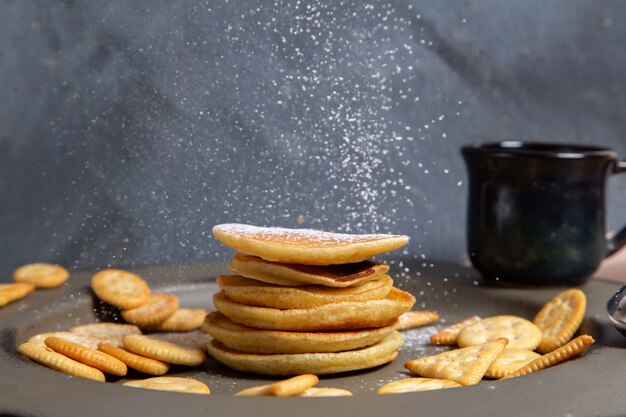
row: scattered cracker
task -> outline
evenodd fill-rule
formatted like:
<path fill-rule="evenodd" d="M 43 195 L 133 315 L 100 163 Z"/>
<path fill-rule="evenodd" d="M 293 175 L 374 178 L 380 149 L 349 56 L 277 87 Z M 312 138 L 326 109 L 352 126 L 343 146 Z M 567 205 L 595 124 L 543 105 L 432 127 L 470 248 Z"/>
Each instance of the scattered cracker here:
<path fill-rule="evenodd" d="M 100 341 L 99 339 L 92 337 L 69 332 L 48 332 L 35 335 L 28 339 L 27 343 L 32 343 L 46 350 L 52 350 L 45 345 L 44 340 L 49 337 L 55 337 L 62 338 L 69 341 L 90 349 L 97 349 L 98 344 Z"/>
<path fill-rule="evenodd" d="M 192 378 L 170 377 L 155 377 L 142 380 L 129 381 L 122 384 L 124 386 L 156 390 L 171 391 L 184 393 L 205 394 L 210 394 L 210 388 L 205 384 Z"/>
<path fill-rule="evenodd" d="M 95 274 L 92 278 L 91 287 L 98 298 L 105 302 L 122 309 L 131 309 L 139 307 L 148 301 L 150 294 L 150 289 L 147 283 L 142 278 L 135 274 L 126 271 L 115 269 L 105 269 Z"/>
<path fill-rule="evenodd" d="M 122 338 L 126 335 L 131 334 L 141 334 L 141 330 L 137 326 L 129 324 L 111 323 L 94 323 L 76 326 L 70 328 L 70 332 L 77 334 L 96 338 L 100 342 L 104 342 L 112 344 L 115 346 L 119 347 L 123 346 Z"/>
<path fill-rule="evenodd" d="M 398 319 L 396 326 L 396 330 L 405 330 L 430 324 L 437 322 L 441 318 L 437 312 L 424 310 L 422 311 L 410 311 L 402 314 Z"/>
<path fill-rule="evenodd" d="M 124 310 L 121 314 L 125 321 L 138 325 L 138 327 L 147 328 L 153 327 L 164 321 L 176 312 L 179 306 L 179 301 L 176 295 L 164 293 L 156 293 L 150 295 L 146 303 L 136 308 Z"/>
<path fill-rule="evenodd" d="M 586 296 L 580 289 L 570 289 L 556 295 L 553 299 L 543 306 L 536 316 L 533 321 L 542 332 L 542 339 L 537 349 L 541 353 L 548 353 L 568 342 L 580 326 L 584 317 L 586 309 Z"/>
<path fill-rule="evenodd" d="M 0 308 L 14 301 L 16 301 L 24 297 L 35 289 L 35 285 L 30 283 L 13 283 L 9 284 L 0 284 Z"/>
<path fill-rule="evenodd" d="M 377 389 L 377 394 L 393 394 L 411 392 L 417 392 L 450 388 L 463 386 L 458 383 L 450 380 L 425 378 L 409 378 L 404 380 L 394 381 L 383 385 Z"/>
<path fill-rule="evenodd" d="M 123 338 L 125 348 L 134 353 L 154 359 L 173 364 L 192 366 L 196 366 L 202 364 L 206 359 L 206 355 L 201 349 L 197 348 L 186 347 L 180 344 L 158 339 L 154 336 L 138 335 L 128 335 Z"/>
<path fill-rule="evenodd" d="M 486 377 L 500 379 L 533 361 L 542 355 L 528 350 L 512 348 L 514 349 L 505 349 L 498 359 L 492 364 L 485 374 Z"/>
<path fill-rule="evenodd" d="M 19 283 L 29 283 L 34 285 L 38 288 L 54 288 L 58 287 L 67 281 L 69 277 L 69 273 L 63 266 L 44 263 L 34 263 L 32 264 L 28 264 L 18 268 L 13 273 L 13 280 Z"/>
<path fill-rule="evenodd" d="M 100 351 L 86 348 L 80 345 L 64 339 L 56 337 L 49 337 L 44 340 L 45 345 L 55 351 L 79 362 L 113 375 L 122 376 L 126 375 L 127 371 L 127 367 L 124 363 L 109 355 Z"/>
<path fill-rule="evenodd" d="M 538 327 L 529 321 L 520 317 L 503 315 L 486 318 L 464 328 L 458 335 L 457 342 L 459 347 L 464 347 L 482 344 L 500 338 L 506 338 L 509 342 L 506 348 L 516 348 L 530 350 L 534 350 L 540 342 L 542 337 L 541 332 Z"/>
<path fill-rule="evenodd" d="M 457 338 L 459 334 L 464 328 L 477 322 L 482 319 L 478 316 L 472 316 L 462 321 L 450 326 L 445 328 L 438 333 L 435 334 L 430 337 L 430 343 L 434 345 L 457 345 Z"/>
<path fill-rule="evenodd" d="M 170 332 L 186 332 L 198 329 L 201 327 L 208 312 L 203 309 L 198 309 L 180 308 L 162 322 L 150 328 L 150 330 Z"/>
<path fill-rule="evenodd" d="M 404 367 L 419 375 L 430 378 L 451 380 L 462 385 L 470 385 L 477 384 L 482 378 L 490 366 L 501 354 L 507 344 L 507 339 L 502 338 L 482 344 L 445 352 L 435 355 L 412 360 L 405 362 Z"/>
<path fill-rule="evenodd" d="M 344 389 L 336 388 L 329 388 L 325 387 L 321 388 L 316 387 L 312 387 L 294 397 L 326 397 L 349 396 L 353 396 L 352 392 Z"/>
<path fill-rule="evenodd" d="M 570 358 L 581 354 L 595 341 L 590 335 L 581 335 L 563 346 L 542 356 L 519 369 L 505 376 L 505 379 L 510 378 L 527 375 L 531 373 L 537 372 L 565 361 Z"/>
<path fill-rule="evenodd" d="M 271 384 L 253 387 L 240 391 L 235 394 L 237 396 L 278 396 L 282 397 L 298 395 L 303 393 L 310 388 L 317 384 L 319 380 L 317 376 L 312 374 L 305 374 L 297 376 Z"/>
<path fill-rule="evenodd" d="M 162 375 L 168 372 L 170 365 L 167 363 L 157 360 L 138 355 L 123 349 L 117 347 L 109 343 L 101 343 L 97 346 L 99 350 L 114 357 L 123 362 L 129 367 L 134 369 L 140 372 L 152 375 Z"/>
<path fill-rule="evenodd" d="M 211 336 L 201 331 L 189 331 L 191 332 L 179 333 L 162 333 L 149 335 L 155 339 L 174 343 L 187 348 L 199 349 L 205 352 L 207 351 L 207 344 L 211 341 Z"/>
<path fill-rule="evenodd" d="M 47 350 L 35 344 L 26 342 L 20 345 L 18 350 L 21 354 L 30 359 L 43 365 L 61 372 L 74 376 L 104 382 L 105 380 L 104 374 L 100 371 L 87 365 L 80 363 L 61 354 Z"/>

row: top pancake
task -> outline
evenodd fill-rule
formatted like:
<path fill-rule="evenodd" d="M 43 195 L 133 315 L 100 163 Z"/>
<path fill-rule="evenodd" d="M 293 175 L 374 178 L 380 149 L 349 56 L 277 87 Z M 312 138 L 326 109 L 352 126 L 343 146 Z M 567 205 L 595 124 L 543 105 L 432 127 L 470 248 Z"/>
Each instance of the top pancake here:
<path fill-rule="evenodd" d="M 354 263 L 362 261 L 370 257 L 402 247 L 408 242 L 409 237 L 402 235 L 370 234 L 361 235 L 333 233 L 307 229 L 291 229 L 275 227 L 259 227 L 242 224 L 221 224 L 213 227 L 213 234 L 218 240 L 242 253 L 257 256 L 272 262 L 277 262 L 310 265 L 328 265 Z"/>

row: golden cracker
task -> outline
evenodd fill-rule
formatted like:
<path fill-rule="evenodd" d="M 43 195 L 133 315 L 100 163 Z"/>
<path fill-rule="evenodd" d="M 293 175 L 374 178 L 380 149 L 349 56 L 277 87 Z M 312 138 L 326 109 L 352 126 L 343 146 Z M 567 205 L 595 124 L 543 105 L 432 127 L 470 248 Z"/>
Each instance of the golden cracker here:
<path fill-rule="evenodd" d="M 98 339 L 99 342 L 103 342 L 110 343 L 118 347 L 123 346 L 122 338 L 126 335 L 131 334 L 141 334 L 141 330 L 137 326 L 129 324 L 111 323 L 105 322 L 107 323 L 94 323 L 75 326 L 70 329 L 70 333 L 92 337 Z"/>
<path fill-rule="evenodd" d="M 61 285 L 67 281 L 69 277 L 69 273 L 63 266 L 44 263 L 34 263 L 22 266 L 16 269 L 13 273 L 13 277 L 14 281 L 22 283 L 29 283 L 34 285 L 38 288 L 55 288 Z"/>
<path fill-rule="evenodd" d="M 404 366 L 409 370 L 423 377 L 450 380 L 458 383 L 462 385 L 470 385 L 477 384 L 482 378 L 490 366 L 500 355 L 507 345 L 507 339 L 503 338 L 498 339 L 482 344 L 449 351 L 435 355 L 416 359 L 405 362 Z"/>
<path fill-rule="evenodd" d="M 580 289 L 570 289 L 558 294 L 542 307 L 532 322 L 542 331 L 542 339 L 536 350 L 541 353 L 547 353 L 563 345 L 568 342 L 580 326 L 584 317 L 586 309 L 586 296 Z"/>
<path fill-rule="evenodd" d="M 542 337 L 541 332 L 538 327 L 531 322 L 521 317 L 506 315 L 485 318 L 475 323 L 464 328 L 459 334 L 457 338 L 458 347 L 464 347 L 482 344 L 500 338 L 506 338 L 509 342 L 506 348 L 517 348 L 521 349 L 534 350 L 540 342 Z"/>
<path fill-rule="evenodd" d="M 439 313 L 432 311 L 423 310 L 421 311 L 410 311 L 402 314 L 398 319 L 396 323 L 396 330 L 405 330 L 430 324 L 437 322 L 440 318 Z"/>
<path fill-rule="evenodd" d="M 129 381 L 122 384 L 124 386 L 147 389 L 169 391 L 185 393 L 203 394 L 210 395 L 210 388 L 205 384 L 192 378 L 170 377 L 155 377 L 142 380 Z"/>
<path fill-rule="evenodd" d="M 92 278 L 91 285 L 94 292 L 99 299 L 105 302 L 122 309 L 130 309 L 139 307 L 148 301 L 150 294 L 150 289 L 147 283 L 142 278 L 135 274 L 125 271 L 117 269 L 105 269 L 95 274 Z"/>
<path fill-rule="evenodd" d="M 164 293 L 156 293 L 150 295 L 147 301 L 139 307 L 122 311 L 121 316 L 128 322 L 137 325 L 142 328 L 150 328 L 155 326 L 162 322 L 175 313 L 179 306 L 179 301 L 176 295 Z"/>
<path fill-rule="evenodd" d="M 139 335 L 128 335 L 123 338 L 125 348 L 134 353 L 154 359 L 173 364 L 189 366 L 196 366 L 202 364 L 206 359 L 205 353 L 199 348 L 186 347 L 182 345 L 168 341 L 160 340 L 153 336 Z"/>
<path fill-rule="evenodd" d="M 59 353 L 47 350 L 35 344 L 26 342 L 20 345 L 18 349 L 19 353 L 32 360 L 52 369 L 74 376 L 104 382 L 105 378 L 102 372 L 94 368 L 71 359 Z"/>
<path fill-rule="evenodd" d="M 86 348 L 80 345 L 58 337 L 49 337 L 44 340 L 45 345 L 55 351 L 79 362 L 113 375 L 120 376 L 126 375 L 127 371 L 127 366 L 119 360 L 103 352 Z"/>
<path fill-rule="evenodd" d="M 481 320 L 480 316 L 473 316 L 464 320 L 453 325 L 447 327 L 435 334 L 430 336 L 430 343 L 434 345 L 457 345 L 457 338 L 459 334 L 464 328 Z"/>
<path fill-rule="evenodd" d="M 201 309 L 179 308 L 170 316 L 162 322 L 150 328 L 149 330 L 171 332 L 186 332 L 198 329 L 201 327 L 207 314 L 207 310 Z"/>
<path fill-rule="evenodd" d="M 35 289 L 35 285 L 30 283 L 12 283 L 8 284 L 0 284 L 0 308 L 14 301 L 16 301 L 24 297 Z"/>
<path fill-rule="evenodd" d="M 151 334 L 150 336 L 155 339 L 174 343 L 187 348 L 199 349 L 205 352 L 207 351 L 207 344 L 210 342 L 211 338 L 208 334 L 198 330 L 181 333 L 172 332 L 174 333 L 165 333 Z"/>
<path fill-rule="evenodd" d="M 97 346 L 99 350 L 125 363 L 127 366 L 140 372 L 152 375 L 163 375 L 169 370 L 170 366 L 168 363 L 138 355 L 108 343 L 101 343 Z"/>
<path fill-rule="evenodd" d="M 62 338 L 90 349 L 97 349 L 98 344 L 100 340 L 89 336 L 68 332 L 48 332 L 35 335 L 28 339 L 27 343 L 32 343 L 37 345 L 41 347 L 46 350 L 50 351 L 52 350 L 45 345 L 44 340 L 48 337 L 55 337 Z"/>
<path fill-rule="evenodd" d="M 500 379 L 540 357 L 541 355 L 535 352 L 527 350 L 514 348 L 512 349 L 505 349 L 498 359 L 492 364 L 485 374 L 486 377 L 491 378 Z"/>
<path fill-rule="evenodd" d="M 353 396 L 352 392 L 347 390 L 338 388 L 322 387 L 312 387 L 301 393 L 294 396 L 295 397 L 328 397 L 349 396 Z"/>
<path fill-rule="evenodd" d="M 417 392 L 435 390 L 463 386 L 456 382 L 449 380 L 426 378 L 410 378 L 391 382 L 383 385 L 376 390 L 377 394 L 393 394 L 411 392 Z"/>
<path fill-rule="evenodd" d="M 312 374 L 304 374 L 270 384 L 245 389 L 236 393 L 235 396 L 275 396 L 284 397 L 298 395 L 317 384 L 319 380 L 317 376 Z"/>
<path fill-rule="evenodd" d="M 519 369 L 505 376 L 505 379 L 521 376 L 540 371 L 565 361 L 572 357 L 579 355 L 596 341 L 589 335 L 582 335 L 551 352 L 547 353 Z"/>

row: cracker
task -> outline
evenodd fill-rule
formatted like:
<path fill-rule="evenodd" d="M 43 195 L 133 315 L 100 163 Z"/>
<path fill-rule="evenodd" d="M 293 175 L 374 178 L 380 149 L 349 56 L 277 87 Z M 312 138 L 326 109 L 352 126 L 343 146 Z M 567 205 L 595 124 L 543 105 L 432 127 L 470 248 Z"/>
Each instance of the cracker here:
<path fill-rule="evenodd" d="M 170 316 L 162 322 L 148 328 L 151 329 L 149 330 L 171 332 L 186 332 L 198 329 L 201 327 L 207 314 L 207 311 L 203 309 L 199 309 L 179 308 Z"/>
<path fill-rule="evenodd" d="M 198 330 L 181 333 L 172 332 L 174 333 L 165 333 L 151 334 L 150 336 L 155 339 L 174 343 L 181 346 L 194 349 L 199 349 L 206 352 L 206 345 L 211 339 L 210 335 Z"/>
<path fill-rule="evenodd" d="M 47 350 L 40 346 L 32 343 L 27 342 L 20 345 L 18 350 L 21 354 L 30 359 L 52 369 L 74 376 L 104 382 L 105 378 L 103 373 L 97 369 L 73 360 L 63 355 L 56 352 Z"/>
<path fill-rule="evenodd" d="M 155 377 L 142 380 L 127 381 L 121 385 L 126 386 L 147 389 L 179 392 L 183 393 L 206 394 L 206 395 L 210 394 L 210 388 L 205 384 L 192 378 L 172 377 Z"/>
<path fill-rule="evenodd" d="M 396 330 L 406 330 L 411 328 L 423 326 L 437 322 L 440 318 L 439 313 L 432 311 L 423 310 L 421 311 L 412 311 L 404 313 L 399 317 L 396 323 Z"/>
<path fill-rule="evenodd" d="M 99 342 L 104 342 L 113 344 L 115 346 L 119 347 L 123 346 L 122 338 L 126 335 L 131 334 L 141 334 L 141 330 L 137 326 L 129 324 L 111 323 L 105 322 L 107 323 L 94 323 L 75 326 L 70 329 L 70 332 L 80 335 L 92 337 L 98 339 Z"/>
<path fill-rule="evenodd" d="M 147 329 L 156 326 L 168 318 L 175 313 L 179 306 L 179 301 L 176 295 L 164 293 L 156 293 L 151 295 L 145 303 L 138 307 L 122 311 L 121 315 L 126 321 Z"/>
<path fill-rule="evenodd" d="M 410 378 L 391 382 L 383 385 L 376 390 L 377 394 L 393 394 L 411 392 L 417 392 L 435 390 L 463 386 L 460 384 L 451 380 L 424 378 Z"/>
<path fill-rule="evenodd" d="M 328 397 L 349 396 L 353 396 L 352 392 L 347 390 L 338 388 L 322 387 L 312 387 L 294 397 Z"/>
<path fill-rule="evenodd" d="M 128 335 L 123 338 L 125 348 L 134 353 L 168 363 L 189 366 L 196 366 L 202 364 L 206 359 L 206 355 L 201 349 L 188 347 L 168 341 L 158 339 L 153 336 L 139 335 Z"/>
<path fill-rule="evenodd" d="M 124 363 L 113 357 L 105 353 L 87 348 L 62 338 L 54 337 L 49 337 L 44 340 L 45 345 L 55 351 L 79 362 L 113 375 L 120 376 L 126 375 L 127 371 L 127 367 Z"/>
<path fill-rule="evenodd" d="M 584 317 L 586 309 L 586 296 L 580 289 L 570 289 L 558 294 L 542 307 L 532 322 L 542 331 L 542 339 L 536 350 L 541 353 L 548 353 L 568 342 L 580 326 Z"/>
<path fill-rule="evenodd" d="M 430 339 L 430 343 L 434 345 L 457 345 L 457 338 L 459 334 L 464 328 L 481 320 L 480 316 L 472 316 L 464 320 L 453 325 L 447 327 L 435 334 L 431 335 Z"/>
<path fill-rule="evenodd" d="M 411 371 L 423 377 L 450 380 L 458 383 L 462 385 L 470 385 L 477 384 L 482 378 L 488 369 L 504 350 L 507 344 L 507 339 L 503 338 L 498 339 L 482 344 L 449 351 L 435 355 L 412 360 L 405 362 L 404 366 Z"/>
<path fill-rule="evenodd" d="M 16 301 L 24 297 L 35 289 L 35 285 L 30 283 L 13 283 L 9 284 L 0 284 L 0 308 L 14 301 Z"/>
<path fill-rule="evenodd" d="M 142 278 L 135 274 L 125 271 L 117 269 L 105 269 L 95 274 L 92 278 L 91 285 L 94 292 L 99 299 L 105 302 L 122 309 L 131 309 L 139 307 L 148 301 L 150 294 L 150 289 L 148 285 Z"/>
<path fill-rule="evenodd" d="M 317 376 L 312 374 L 304 374 L 280 381 L 271 384 L 253 387 L 240 391 L 235 394 L 237 396 L 277 396 L 282 397 L 298 395 L 317 384 L 319 380 Z"/>
<path fill-rule="evenodd" d="M 541 355 L 535 352 L 527 350 L 514 348 L 512 349 L 505 349 L 498 359 L 492 364 L 485 374 L 486 377 L 498 379 L 502 378 L 508 374 L 513 372 L 540 357 Z"/>
<path fill-rule="evenodd" d="M 482 344 L 500 338 L 505 338 L 509 340 L 508 348 L 516 348 L 521 349 L 534 350 L 540 342 L 542 337 L 541 332 L 538 327 L 529 321 L 520 317 L 503 315 L 486 318 L 464 328 L 458 335 L 457 342 L 459 347 L 464 347 Z"/>
<path fill-rule="evenodd" d="M 167 363 L 157 360 L 138 355 L 108 343 L 101 343 L 97 346 L 99 350 L 125 363 L 127 366 L 140 372 L 152 375 L 162 375 L 168 372 L 170 365 Z"/>
<path fill-rule="evenodd" d="M 45 333 L 37 334 L 28 339 L 27 343 L 32 343 L 39 346 L 46 350 L 52 350 L 45 345 L 44 340 L 48 337 L 55 337 L 62 338 L 90 349 L 97 349 L 98 343 L 100 343 L 99 339 L 92 337 L 69 332 L 49 332 Z"/>
<path fill-rule="evenodd" d="M 67 281 L 69 277 L 69 273 L 63 266 L 44 263 L 34 263 L 22 266 L 16 269 L 13 273 L 13 280 L 20 283 L 29 283 L 34 285 L 38 288 L 55 288 L 61 285 Z"/>
<path fill-rule="evenodd" d="M 505 376 L 505 379 L 521 376 L 540 371 L 565 361 L 572 357 L 579 355 L 596 341 L 589 335 L 582 335 L 551 352 L 547 353 L 517 370 Z"/>

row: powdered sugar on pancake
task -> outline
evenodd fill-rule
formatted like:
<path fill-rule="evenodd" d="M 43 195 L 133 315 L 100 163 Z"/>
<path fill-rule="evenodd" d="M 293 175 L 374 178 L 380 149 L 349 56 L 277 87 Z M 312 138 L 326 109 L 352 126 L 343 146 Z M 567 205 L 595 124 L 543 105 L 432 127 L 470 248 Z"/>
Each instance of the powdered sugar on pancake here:
<path fill-rule="evenodd" d="M 280 242 L 284 244 L 295 245 L 303 245 L 310 246 L 313 244 L 320 247 L 329 246 L 348 245 L 356 243 L 388 239 L 405 238 L 408 242 L 408 237 L 401 235 L 377 234 L 361 234 L 363 235 L 335 233 L 309 229 L 292 229 L 277 227 L 261 227 L 249 225 L 232 223 L 233 224 L 221 224 L 214 227 L 213 232 L 219 232 L 267 242 Z"/>

